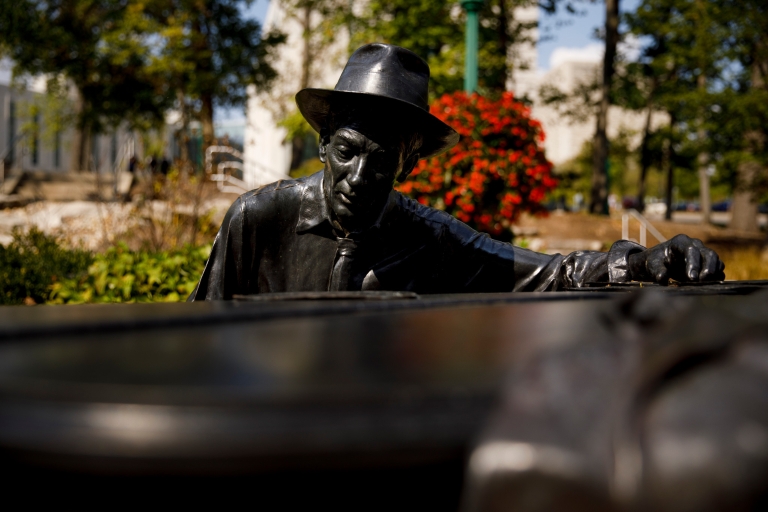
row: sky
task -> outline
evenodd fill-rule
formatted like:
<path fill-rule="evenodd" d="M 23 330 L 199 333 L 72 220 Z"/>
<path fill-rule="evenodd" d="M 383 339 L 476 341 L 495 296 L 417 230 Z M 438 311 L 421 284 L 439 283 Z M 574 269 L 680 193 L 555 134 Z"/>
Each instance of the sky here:
<path fill-rule="evenodd" d="M 540 32 L 541 39 L 537 45 L 538 59 L 538 68 L 542 71 L 548 70 L 557 65 L 560 61 L 570 58 L 589 60 L 599 60 L 602 56 L 603 42 L 596 38 L 595 33 L 604 23 L 604 2 L 595 3 L 584 2 L 578 4 L 579 14 L 574 14 L 559 12 L 555 15 L 550 15 L 541 9 L 539 16 Z"/>
<path fill-rule="evenodd" d="M 544 38 L 538 45 L 538 66 L 541 71 L 548 70 L 564 60 L 581 60 L 596 61 L 602 59 L 604 45 L 602 41 L 596 38 L 595 34 L 605 23 L 605 5 L 603 1 L 577 0 L 576 5 L 579 14 L 575 15 L 563 12 L 553 16 L 549 15 L 542 10 L 539 17 L 540 27 L 540 32 Z M 635 11 L 641 0 L 622 0 L 620 5 L 622 12 Z"/>

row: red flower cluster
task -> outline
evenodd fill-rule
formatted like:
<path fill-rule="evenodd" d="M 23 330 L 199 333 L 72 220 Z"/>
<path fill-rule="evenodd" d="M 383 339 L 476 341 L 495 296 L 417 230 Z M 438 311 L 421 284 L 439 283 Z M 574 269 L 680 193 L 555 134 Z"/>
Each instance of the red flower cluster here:
<path fill-rule="evenodd" d="M 398 190 L 424 204 L 446 211 L 476 229 L 505 239 L 511 225 L 522 212 L 541 213 L 545 210 L 541 204 L 547 192 L 556 187 L 556 180 L 551 176 L 552 165 L 545 157 L 540 144 L 545 136 L 540 123 L 530 117 L 530 108 L 515 100 L 512 92 L 505 92 L 497 99 L 490 99 L 476 94 L 456 93 L 444 95 L 431 106 L 431 113 L 455 129 L 461 136 L 460 142 L 446 153 L 418 163 L 408 180 L 398 185 Z"/>

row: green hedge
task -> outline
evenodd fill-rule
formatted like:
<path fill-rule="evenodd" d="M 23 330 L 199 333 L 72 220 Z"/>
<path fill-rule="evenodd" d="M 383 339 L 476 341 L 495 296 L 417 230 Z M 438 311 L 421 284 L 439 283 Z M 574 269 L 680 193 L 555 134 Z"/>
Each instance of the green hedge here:
<path fill-rule="evenodd" d="M 79 278 L 63 280 L 52 284 L 49 303 L 93 303 L 116 302 L 176 302 L 185 300 L 194 289 L 202 273 L 211 250 L 211 246 L 197 247 L 188 246 L 178 250 L 157 252 L 131 251 L 124 243 L 97 255 L 85 274 Z"/>
<path fill-rule="evenodd" d="M 77 277 L 84 274 L 95 258 L 91 253 L 83 250 L 69 250 L 62 247 L 58 239 L 34 228 L 25 233 L 19 230 L 13 231 L 13 241 L 6 247 L 0 245 L 0 304 L 5 305 L 42 303 L 48 300 L 52 285 L 61 281 Z"/>
<path fill-rule="evenodd" d="M 157 252 L 133 251 L 121 243 L 100 254 L 64 248 L 59 239 L 34 229 L 26 233 L 14 232 L 13 241 L 6 247 L 0 246 L 0 304 L 65 303 L 118 302 L 169 302 L 185 300 L 194 288 L 203 270 L 211 249 L 210 245 L 201 247 L 188 246 L 177 250 Z"/>

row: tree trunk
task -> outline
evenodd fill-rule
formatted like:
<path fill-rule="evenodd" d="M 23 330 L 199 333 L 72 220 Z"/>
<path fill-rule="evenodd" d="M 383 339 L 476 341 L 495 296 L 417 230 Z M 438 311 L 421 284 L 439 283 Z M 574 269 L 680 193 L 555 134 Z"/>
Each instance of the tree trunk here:
<path fill-rule="evenodd" d="M 214 112 L 213 99 L 212 95 L 208 94 L 201 94 L 201 106 L 200 119 L 202 127 L 203 147 L 203 152 L 214 143 L 214 131 L 213 116 Z"/>
<path fill-rule="evenodd" d="M 754 199 L 752 191 L 752 185 L 753 181 L 760 171 L 761 167 L 759 163 L 751 160 L 740 164 L 737 171 L 737 179 L 732 206 L 732 217 L 729 227 L 736 230 L 752 232 L 759 232 L 757 220 L 758 206 Z"/>
<path fill-rule="evenodd" d="M 707 172 L 707 165 L 709 161 L 709 155 L 700 148 L 699 153 L 697 158 L 700 193 L 700 209 L 702 216 L 702 224 L 710 224 L 711 210 L 710 178 Z M 703 66 L 697 79 L 697 84 L 699 91 L 703 93 L 706 88 L 706 78 Z M 697 138 L 700 146 L 707 135 L 703 127 L 703 118 L 699 120 L 699 128 L 697 132 Z"/>
<path fill-rule="evenodd" d="M 313 58 L 311 44 L 311 26 L 312 8 L 310 3 L 303 8 L 301 23 L 303 31 L 302 35 L 303 41 L 303 49 L 300 86 L 300 90 L 309 86 L 311 65 Z M 291 172 L 301 166 L 304 156 L 306 141 L 304 135 L 298 135 L 293 138 L 290 168 Z"/>
<path fill-rule="evenodd" d="M 608 111 L 610 106 L 610 97 L 611 85 L 614 72 L 614 62 L 618 40 L 619 8 L 619 0 L 606 0 L 605 45 L 601 91 L 601 98 L 598 109 L 593 151 L 593 168 L 591 198 L 590 211 L 594 214 L 608 215 L 608 206 L 607 202 L 608 192 L 607 165 L 608 155 L 607 122 Z"/>
<path fill-rule="evenodd" d="M 640 150 L 640 176 L 638 186 L 638 195 L 637 199 L 638 209 L 642 214 L 645 209 L 645 200 L 647 173 L 650 166 L 650 151 L 649 147 L 651 132 L 651 128 L 653 108 L 653 96 L 655 92 L 655 79 L 650 89 L 646 109 L 646 116 L 642 140 Z"/>
<path fill-rule="evenodd" d="M 711 221 L 711 204 L 710 181 L 710 177 L 707 171 L 707 164 L 709 160 L 708 154 L 705 152 L 701 152 L 698 156 L 698 172 L 700 192 L 700 209 L 702 216 L 701 222 L 708 225 Z M 699 137 L 703 136 L 700 132 Z"/>
<path fill-rule="evenodd" d="M 753 158 L 748 158 L 738 166 L 737 172 L 732 210 L 731 228 L 750 232 L 759 232 L 759 226 L 757 220 L 758 207 L 753 191 L 755 182 L 763 170 L 761 164 Z M 757 130 L 745 134 L 747 146 L 747 152 L 752 155 L 760 154 L 765 143 L 763 134 Z M 751 72 L 752 89 L 764 87 L 765 81 L 761 67 L 764 63 L 757 57 L 753 62 Z"/>
<path fill-rule="evenodd" d="M 502 91 L 507 87 L 507 82 L 510 77 L 514 78 L 513 75 L 517 70 L 512 68 L 509 64 L 509 58 L 510 36 L 509 38 L 510 23 L 508 13 L 508 5 L 506 0 L 500 0 L 497 26 L 498 54 L 508 56 L 504 60 L 504 67 L 502 75 L 503 77 L 502 81 L 498 86 Z M 513 91 L 517 94 L 518 91 Z"/>
<path fill-rule="evenodd" d="M 73 135 L 72 146 L 72 151 L 70 157 L 70 165 L 71 171 L 86 171 L 91 168 L 90 161 L 90 149 L 91 141 L 89 124 L 85 116 L 85 101 L 79 89 L 75 91 L 77 98 L 75 102 L 76 115 L 77 121 Z"/>
<path fill-rule="evenodd" d="M 670 124 L 670 129 L 668 138 L 664 141 L 663 156 L 663 163 L 666 173 L 666 196 L 665 201 L 666 205 L 665 220 L 672 220 L 673 206 L 674 176 L 674 167 L 675 153 L 673 140 L 674 134 L 675 118 L 671 115 Z"/>
<path fill-rule="evenodd" d="M 185 96 L 183 91 L 179 88 L 177 91 L 177 101 L 179 102 L 179 106 L 181 117 L 181 128 L 178 135 L 178 141 L 180 153 L 180 159 L 185 170 L 189 164 L 189 146 L 188 148 L 189 139 L 188 135 L 189 131 L 189 119 L 185 101 Z"/>
<path fill-rule="evenodd" d="M 699 146 L 697 159 L 700 195 L 700 210 L 702 215 L 701 222 L 709 225 L 711 216 L 710 178 L 707 172 L 707 166 L 709 162 L 709 156 L 703 148 L 703 142 L 707 136 L 703 126 L 704 120 L 703 114 L 698 121 L 697 137 Z M 696 8 L 698 12 L 699 25 L 696 38 L 697 44 L 706 49 L 705 42 L 712 37 L 705 31 L 708 24 L 708 17 L 706 13 L 706 8 L 702 0 L 697 0 L 696 4 Z M 699 73 L 697 79 L 697 87 L 700 94 L 705 94 L 707 83 L 708 55 L 704 52 L 699 51 L 703 57 L 699 64 Z"/>
<path fill-rule="evenodd" d="M 198 63 L 200 73 L 204 75 L 207 73 L 212 73 L 214 68 L 212 57 L 214 53 L 209 36 L 211 33 L 211 28 L 208 24 L 207 19 L 200 16 L 196 16 L 192 18 L 192 26 L 191 30 L 194 35 L 192 46 L 193 50 L 197 52 L 204 52 L 212 56 Z M 199 114 L 202 131 L 202 150 L 203 158 L 208 147 L 214 144 L 214 126 L 213 122 L 214 114 L 214 99 L 213 86 L 209 84 L 203 86 L 199 94 L 200 106 L 200 110 Z M 205 2 L 199 2 L 201 12 L 205 12 Z M 198 156 L 192 156 L 195 160 Z"/>

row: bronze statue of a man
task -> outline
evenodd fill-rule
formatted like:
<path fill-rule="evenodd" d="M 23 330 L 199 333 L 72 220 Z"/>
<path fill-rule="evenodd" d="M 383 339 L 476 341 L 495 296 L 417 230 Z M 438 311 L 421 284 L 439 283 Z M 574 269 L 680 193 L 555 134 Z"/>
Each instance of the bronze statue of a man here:
<path fill-rule="evenodd" d="M 325 169 L 302 179 L 278 181 L 242 195 L 230 208 L 217 235 L 206 268 L 190 300 L 230 299 L 235 294 L 311 291 L 384 290 L 435 293 L 571 290 L 590 282 L 625 282 L 631 280 L 666 282 L 670 277 L 680 281 L 723 280 L 725 267 L 715 252 L 683 234 L 650 249 L 628 241 L 616 241 L 607 253 L 580 251 L 566 256 L 540 254 L 491 239 L 441 211 L 423 205 L 393 190 L 394 182 L 405 180 L 419 159 L 439 154 L 458 143 L 458 133 L 429 113 L 428 104 L 428 64 L 407 49 L 385 44 L 369 44 L 358 49 L 350 58 L 334 90 L 305 88 L 295 96 L 302 115 L 320 135 L 319 155 Z"/>

